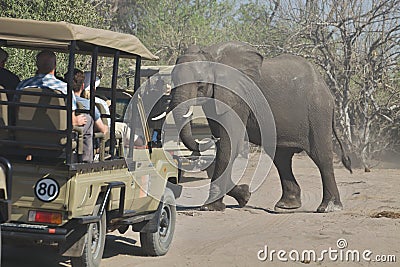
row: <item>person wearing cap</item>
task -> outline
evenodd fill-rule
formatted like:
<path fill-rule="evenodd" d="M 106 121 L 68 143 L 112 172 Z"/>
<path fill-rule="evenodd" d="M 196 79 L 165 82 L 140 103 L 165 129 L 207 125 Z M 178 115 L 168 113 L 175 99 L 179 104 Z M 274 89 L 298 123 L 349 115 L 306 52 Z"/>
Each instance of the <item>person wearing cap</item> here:
<path fill-rule="evenodd" d="M 9 56 L 7 52 L 1 48 L 0 49 L 0 86 L 7 90 L 15 90 L 17 86 L 20 81 L 19 77 L 7 69 L 5 68 L 5 64 Z M 11 93 L 7 93 L 7 97 L 9 101 L 13 101 L 13 94 Z"/>
<path fill-rule="evenodd" d="M 43 50 L 36 55 L 36 64 L 37 68 L 36 75 L 33 77 L 20 82 L 15 90 L 22 90 L 25 88 L 45 88 L 59 91 L 67 95 L 67 83 L 60 80 L 55 77 L 56 61 L 56 56 L 54 52 L 47 50 Z M 74 93 L 72 96 L 72 124 L 75 126 L 83 126 L 83 140 L 84 146 L 82 158 L 83 162 L 93 162 L 93 146 L 92 142 L 93 136 L 93 121 L 88 114 L 75 115 L 76 105 L 76 99 Z"/>
<path fill-rule="evenodd" d="M 84 89 L 85 94 L 85 98 L 90 98 L 90 87 L 91 75 L 91 71 L 85 71 L 84 73 L 85 77 L 84 84 L 85 88 Z M 102 105 L 103 109 L 104 107 L 105 114 L 110 115 L 109 105 L 108 105 L 106 101 L 96 96 L 95 97 L 95 103 L 98 104 Z M 97 76 L 96 75 L 95 85 L 94 89 L 96 90 L 100 83 L 100 78 Z M 109 128 L 112 120 L 109 118 L 107 119 L 108 125 Z"/>

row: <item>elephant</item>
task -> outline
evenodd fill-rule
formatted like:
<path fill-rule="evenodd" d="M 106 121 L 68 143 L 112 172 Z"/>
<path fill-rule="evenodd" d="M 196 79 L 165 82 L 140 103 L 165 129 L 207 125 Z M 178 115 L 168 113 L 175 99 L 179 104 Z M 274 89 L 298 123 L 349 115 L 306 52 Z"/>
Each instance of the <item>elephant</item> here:
<path fill-rule="evenodd" d="M 195 45 L 191 46 L 177 59 L 175 67 L 172 72 L 172 80 L 177 84 L 191 75 L 209 75 L 212 79 L 217 80 L 220 74 L 212 69 L 191 67 L 185 71 L 175 71 L 176 67 L 184 63 L 209 61 L 226 65 L 234 68 L 244 74 L 257 85 L 268 102 L 274 118 L 276 130 L 276 148 L 273 162 L 279 173 L 282 190 L 281 198 L 275 205 L 275 210 L 288 211 L 293 211 L 301 207 L 301 190 L 292 171 L 292 158 L 294 154 L 305 151 L 318 167 L 322 179 L 323 191 L 322 201 L 316 212 L 330 212 L 343 209 L 334 175 L 332 132 L 340 145 L 343 165 L 351 172 L 351 163 L 335 130 L 334 108 L 335 104 L 333 96 L 321 75 L 316 71 L 312 64 L 302 57 L 286 54 L 266 59 L 254 48 L 248 44 L 237 41 L 230 41 L 201 48 Z M 249 142 L 260 146 L 260 134 L 259 124 L 254 118 L 254 112 L 245 104 L 241 98 L 215 83 L 203 83 L 199 82 L 180 85 L 172 90 L 172 97 L 170 105 L 177 126 L 181 128 L 179 137 L 187 148 L 198 153 L 204 151 L 192 135 L 190 124 L 184 118 L 188 111 L 188 107 L 181 104 L 191 99 L 206 97 L 218 100 L 235 113 L 242 121 L 246 128 Z M 240 151 L 239 146 L 232 146 L 232 137 L 235 144 L 242 142 L 244 136 L 243 132 L 234 136 L 228 136 L 228 132 L 237 132 L 224 115 L 227 111 L 215 104 L 209 105 L 202 103 L 204 111 L 207 117 L 210 112 L 217 116 L 219 123 L 214 120 L 208 120 L 211 132 L 218 140 L 216 144 L 216 153 L 214 170 L 210 177 L 212 182 L 222 174 L 230 175 L 232 166 L 229 155 L 236 156 Z M 241 208 L 249 201 L 251 195 L 248 184 L 232 185 L 232 190 L 226 191 L 228 195 L 234 197 Z M 223 201 L 223 195 L 214 200 L 212 195 L 216 195 L 211 185 L 209 195 L 210 202 L 203 205 L 202 210 L 223 211 L 226 207 Z M 229 181 L 219 186 L 227 188 Z"/>

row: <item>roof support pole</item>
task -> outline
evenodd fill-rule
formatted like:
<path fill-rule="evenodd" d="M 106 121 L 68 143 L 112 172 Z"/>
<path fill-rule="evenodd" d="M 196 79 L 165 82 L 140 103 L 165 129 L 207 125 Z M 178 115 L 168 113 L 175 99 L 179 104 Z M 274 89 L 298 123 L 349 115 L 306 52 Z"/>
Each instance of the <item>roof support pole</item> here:
<path fill-rule="evenodd" d="M 116 51 L 114 55 L 113 70 L 112 76 L 111 93 L 111 108 L 110 113 L 111 117 L 110 138 L 110 152 L 112 159 L 114 158 L 115 146 L 115 126 L 116 106 L 116 99 L 117 81 L 119 62 L 120 51 Z"/>
<path fill-rule="evenodd" d="M 95 85 L 97 73 L 97 69 L 98 51 L 99 50 L 98 46 L 95 46 L 92 53 L 91 66 L 90 88 L 90 114 L 94 120 L 95 117 Z M 86 84 L 85 87 L 87 86 Z"/>
<path fill-rule="evenodd" d="M 141 57 L 137 55 L 136 58 L 135 75 L 134 88 L 134 92 L 135 94 L 137 90 L 140 86 L 140 78 L 141 62 Z"/>
<path fill-rule="evenodd" d="M 75 60 L 76 40 L 72 40 L 69 49 L 69 59 L 68 70 L 67 85 L 68 83 L 67 90 L 67 99 L 66 103 L 67 109 L 67 133 L 66 156 L 66 164 L 68 165 L 72 163 L 72 131 L 73 127 L 72 122 L 72 105 L 73 83 L 73 73 L 75 64 Z"/>

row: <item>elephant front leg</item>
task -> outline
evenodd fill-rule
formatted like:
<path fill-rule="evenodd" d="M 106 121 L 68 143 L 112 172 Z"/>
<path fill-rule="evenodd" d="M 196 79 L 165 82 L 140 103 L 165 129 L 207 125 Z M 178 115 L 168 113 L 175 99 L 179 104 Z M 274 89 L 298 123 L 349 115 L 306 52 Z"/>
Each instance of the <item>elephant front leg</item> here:
<path fill-rule="evenodd" d="M 228 195 L 234 198 L 238 203 L 241 208 L 245 206 L 248 202 L 250 200 L 251 194 L 249 188 L 250 187 L 246 184 L 243 184 L 239 185 L 235 185 L 232 190 L 231 189 L 228 193 Z"/>
<path fill-rule="evenodd" d="M 212 174 L 210 188 L 209 192 L 209 196 L 205 204 L 201 208 L 202 211 L 221 211 L 225 210 L 226 206 L 223 202 L 223 198 L 227 191 L 226 189 L 230 180 L 230 176 L 232 167 L 230 163 L 229 156 L 230 152 L 230 145 L 229 146 L 229 151 L 225 149 L 221 149 L 221 147 L 226 148 L 226 137 L 221 137 L 219 141 L 216 145 L 216 156 L 214 164 L 213 162 L 214 167 L 212 173 L 211 172 L 208 174 Z M 229 152 L 228 156 L 226 153 Z"/>
<path fill-rule="evenodd" d="M 249 187 L 237 186 L 232 182 L 231 178 L 233 163 L 237 155 L 237 144 L 239 139 L 244 138 L 245 132 L 245 128 L 238 125 L 238 121 L 241 118 L 236 117 L 230 111 L 228 113 L 221 115 L 218 122 L 218 129 L 212 128 L 213 131 L 217 130 L 220 138 L 216 145 L 216 156 L 213 171 L 208 171 L 208 174 L 212 174 L 209 197 L 205 205 L 200 209 L 207 210 L 221 211 L 225 209 L 225 205 L 222 201 L 225 194 L 231 195 L 238 201 L 240 206 L 244 206 L 250 198 Z"/>
<path fill-rule="evenodd" d="M 282 189 L 282 195 L 280 199 L 275 206 L 275 210 L 281 211 L 282 210 L 289 210 L 296 209 L 301 207 L 301 190 L 293 174 L 292 167 L 292 159 L 294 152 L 291 148 L 277 148 L 274 160 L 274 164 L 275 164 L 278 170 L 280 177 Z"/>
<path fill-rule="evenodd" d="M 251 196 L 251 194 L 249 190 L 249 186 L 245 184 L 241 184 L 243 185 L 235 185 L 232 190 L 230 190 L 227 194 L 230 196 L 235 198 L 239 205 L 239 207 L 244 207 L 247 203 L 249 200 Z M 225 210 L 226 206 L 223 202 L 223 197 L 202 206 L 201 209 L 203 211 L 221 211 Z M 211 191 L 214 191 L 215 189 L 219 191 L 221 187 L 214 187 L 212 185 L 212 189 L 210 189 L 210 196 L 211 195 L 215 195 Z"/>
<path fill-rule="evenodd" d="M 227 195 L 233 197 L 238 203 L 239 207 L 244 207 L 248 202 L 250 200 L 251 194 L 249 186 L 246 184 L 242 184 L 238 185 L 234 185 L 232 189 L 227 193 Z M 212 178 L 214 174 L 215 162 L 209 166 L 206 171 L 209 178 Z"/>

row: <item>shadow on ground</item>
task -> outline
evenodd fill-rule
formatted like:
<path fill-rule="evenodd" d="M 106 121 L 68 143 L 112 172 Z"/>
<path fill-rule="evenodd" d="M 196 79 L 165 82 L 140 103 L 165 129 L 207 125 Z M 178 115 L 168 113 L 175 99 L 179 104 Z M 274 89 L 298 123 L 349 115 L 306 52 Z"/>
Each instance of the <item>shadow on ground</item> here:
<path fill-rule="evenodd" d="M 137 246 L 138 241 L 128 237 L 112 235 L 107 235 L 104 254 L 102 258 L 109 258 L 114 257 L 118 255 L 142 256 L 145 256 L 142 251 L 140 246 Z"/>

